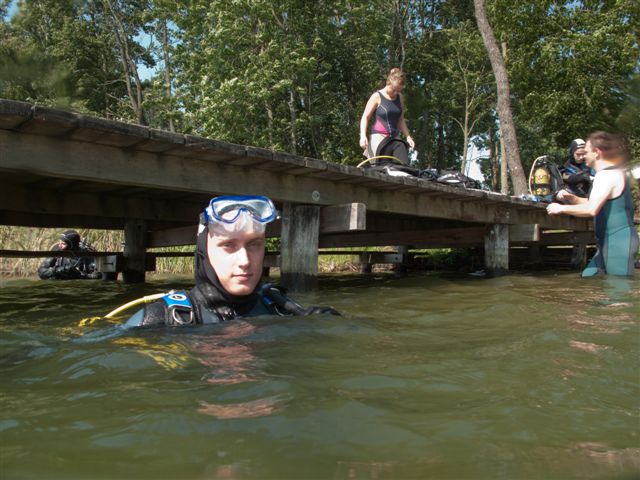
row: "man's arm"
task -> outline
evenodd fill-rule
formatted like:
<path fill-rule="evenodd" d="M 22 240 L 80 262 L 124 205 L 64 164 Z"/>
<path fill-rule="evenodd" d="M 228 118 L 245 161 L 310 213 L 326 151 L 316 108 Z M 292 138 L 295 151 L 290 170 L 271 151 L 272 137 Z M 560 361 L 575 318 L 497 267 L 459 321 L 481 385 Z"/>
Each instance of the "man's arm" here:
<path fill-rule="evenodd" d="M 38 275 L 41 279 L 48 279 L 55 278 L 55 271 L 56 257 L 49 257 L 42 261 L 37 271 Z"/>
<path fill-rule="evenodd" d="M 585 171 L 579 171 L 581 172 L 571 174 L 567 173 L 562 175 L 563 181 L 567 184 L 572 185 L 584 182 L 590 181 L 591 176 L 590 176 L 589 172 Z"/>
<path fill-rule="evenodd" d="M 560 201 L 565 204 L 569 204 L 573 205 L 585 203 L 589 200 L 587 198 L 581 197 L 571 193 L 564 189 L 561 189 L 556 195 L 556 199 Z"/>
<path fill-rule="evenodd" d="M 602 173 L 595 177 L 592 190 L 588 199 L 577 199 L 581 198 L 574 195 L 567 197 L 573 204 L 567 205 L 563 205 L 556 203 L 552 203 L 547 206 L 547 211 L 550 215 L 565 214 L 581 217 L 592 217 L 596 216 L 604 204 L 610 197 L 613 190 L 616 184 L 617 178 L 616 174 L 609 174 L 608 172 L 603 175 Z"/>

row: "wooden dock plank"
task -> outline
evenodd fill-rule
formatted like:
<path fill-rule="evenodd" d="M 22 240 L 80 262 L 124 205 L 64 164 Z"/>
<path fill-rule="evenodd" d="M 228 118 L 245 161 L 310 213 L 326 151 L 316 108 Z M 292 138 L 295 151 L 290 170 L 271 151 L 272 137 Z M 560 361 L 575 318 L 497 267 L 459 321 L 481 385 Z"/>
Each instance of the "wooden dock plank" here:
<path fill-rule="evenodd" d="M 149 128 L 149 138 L 137 144 L 136 148 L 144 151 L 158 153 L 173 151 L 184 147 L 185 143 L 185 136 L 181 134 L 169 132 L 152 128 Z"/>
<path fill-rule="evenodd" d="M 275 200 L 299 204 L 335 205 L 355 202 L 366 204 L 369 211 L 420 217 L 446 219 L 472 223 L 539 224 L 544 228 L 559 228 L 589 231 L 590 221 L 564 216 L 548 217 L 543 205 L 490 192 L 466 190 L 411 177 L 395 177 L 362 170 L 352 166 L 331 164 L 317 159 L 303 158 L 281 152 L 227 143 L 190 135 L 183 135 L 41 107 L 34 107 L 18 102 L 0 101 L 0 170 L 6 174 L 31 176 L 46 179 L 55 178 L 66 179 L 71 194 L 63 200 L 70 203 L 86 183 L 105 185 L 105 192 L 92 188 L 106 202 L 118 203 L 117 193 L 108 191 L 108 185 L 120 185 L 131 189 L 120 193 L 141 195 L 146 190 L 166 193 L 167 200 L 177 192 L 189 192 L 197 198 L 223 193 L 257 193 L 272 196 Z M 21 213 L 24 219 L 28 213 L 35 217 L 41 214 L 33 205 L 26 209 L 12 210 L 16 205 L 0 199 L 0 210 L 9 216 Z M 161 201 L 163 194 L 153 194 L 151 201 Z M 145 211 L 142 202 L 133 211 Z M 61 210 L 57 215 L 70 215 Z M 21 125 L 21 131 L 11 131 Z"/>
<path fill-rule="evenodd" d="M 13 129 L 18 127 L 32 118 L 33 110 L 32 105 L 26 102 L 23 102 L 0 99 L 0 129 Z"/>
<path fill-rule="evenodd" d="M 77 128 L 80 116 L 71 112 L 39 106 L 34 106 L 31 117 L 19 126 L 19 132 L 56 137 L 65 135 Z"/>
<path fill-rule="evenodd" d="M 26 143 L 19 133 L 0 129 L 0 170 L 23 171 L 48 177 L 67 178 L 79 181 L 96 180 L 106 183 L 129 185 L 206 194 L 225 193 L 231 194 L 256 193 L 271 196 L 275 199 L 297 203 L 317 203 L 312 197 L 312 192 L 319 192 L 321 205 L 352 203 L 365 203 L 369 210 L 384 212 L 485 223 L 539 223 L 546 228 L 562 228 L 574 230 L 587 230 L 587 220 L 558 216 L 551 218 L 540 204 L 525 210 L 518 210 L 506 201 L 503 206 L 489 205 L 482 201 L 482 192 L 457 191 L 455 187 L 433 184 L 424 185 L 424 192 L 409 193 L 402 190 L 385 190 L 379 187 L 404 185 L 404 180 L 385 179 L 379 174 L 370 173 L 353 178 L 364 181 L 359 184 L 332 181 L 310 176 L 298 176 L 275 171 L 229 165 L 222 161 L 213 162 L 199 158 L 186 158 L 84 142 L 70 142 L 59 138 L 33 135 Z M 478 202 L 457 203 L 456 198 L 464 198 L 470 195 L 478 198 Z M 429 196 L 428 190 L 451 195 L 447 198 Z M 304 161 L 285 159 L 287 165 Z"/>
<path fill-rule="evenodd" d="M 239 157 L 243 157 L 247 154 L 244 146 L 209 139 L 202 137 L 191 135 L 185 135 L 185 143 L 186 151 L 196 158 L 201 159 L 217 161 L 223 161 Z"/>
<path fill-rule="evenodd" d="M 78 122 L 77 129 L 70 133 L 68 138 L 73 140 L 117 147 L 130 147 L 147 141 L 150 137 L 149 128 L 138 125 L 108 120 L 100 118 L 78 115 Z"/>

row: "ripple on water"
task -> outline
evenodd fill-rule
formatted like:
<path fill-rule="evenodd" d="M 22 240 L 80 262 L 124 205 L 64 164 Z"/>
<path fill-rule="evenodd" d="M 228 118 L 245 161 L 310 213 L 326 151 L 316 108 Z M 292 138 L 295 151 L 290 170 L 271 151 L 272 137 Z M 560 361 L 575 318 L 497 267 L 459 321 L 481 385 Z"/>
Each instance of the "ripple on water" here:
<path fill-rule="evenodd" d="M 640 294 L 639 282 L 581 282 L 573 273 L 482 279 L 439 275 L 343 277 L 321 282 L 322 292 L 297 296 L 304 304 L 330 304 L 344 312 L 344 317 L 263 318 L 189 330 L 128 332 L 106 324 L 80 329 L 77 320 L 102 314 L 129 300 L 174 286 L 161 280 L 135 287 L 105 283 L 8 282 L 0 287 L 0 376 L 4 417 L 1 421 L 3 470 L 10 477 L 149 478 L 626 478 L 639 472 L 638 428 L 640 344 L 638 311 Z"/>

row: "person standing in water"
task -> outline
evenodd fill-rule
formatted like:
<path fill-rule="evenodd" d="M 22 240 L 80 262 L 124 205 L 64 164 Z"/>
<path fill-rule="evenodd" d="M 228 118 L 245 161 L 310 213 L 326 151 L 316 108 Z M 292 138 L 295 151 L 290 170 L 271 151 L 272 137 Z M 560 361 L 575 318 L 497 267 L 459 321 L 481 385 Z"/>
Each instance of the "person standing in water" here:
<path fill-rule="evenodd" d="M 626 173 L 627 148 L 626 139 L 621 135 L 604 132 L 594 132 L 588 137 L 585 147 L 586 151 L 585 160 L 587 166 L 594 169 L 596 173 L 589 197 L 583 198 L 564 191 L 559 192 L 558 200 L 567 204 L 552 203 L 547 206 L 547 210 L 550 215 L 566 214 L 582 217 L 594 217 L 594 227 L 598 250 L 582 273 L 583 278 L 605 273 L 611 275 L 631 276 L 634 272 L 634 258 L 640 243 L 634 223 L 634 208 L 631 190 L 631 182 Z"/>
<path fill-rule="evenodd" d="M 70 251 L 72 256 L 68 257 L 49 257 L 42 261 L 38 269 L 38 274 L 41 279 L 52 280 L 98 279 L 102 277 L 101 273 L 96 271 L 95 257 L 89 256 L 85 256 L 81 254 L 93 251 L 81 239 L 80 234 L 74 230 L 68 230 L 60 235 L 59 240 L 51 249 L 53 251 Z"/>
<path fill-rule="evenodd" d="M 284 289 L 272 284 L 261 284 L 261 280 L 265 247 L 265 235 L 266 225 L 277 218 L 277 211 L 270 198 L 259 196 L 220 196 L 212 199 L 200 217 L 195 254 L 195 287 L 188 292 L 170 292 L 162 298 L 147 305 L 132 316 L 125 324 L 125 328 L 164 326 L 179 326 L 218 323 L 240 317 L 251 317 L 263 315 L 305 315 L 323 313 L 340 314 L 331 307 L 303 307 L 287 297 Z"/>
<path fill-rule="evenodd" d="M 391 155 L 401 160 L 405 165 L 409 164 L 407 145 L 411 148 L 415 149 L 415 143 L 408 129 L 404 116 L 404 100 L 401 93 L 404 87 L 405 75 L 399 68 L 392 68 L 389 74 L 384 88 L 372 94 L 367 103 L 360 122 L 360 147 L 364 150 L 367 157 L 382 155 Z M 370 139 L 367 134 L 370 118 L 375 114 L 375 122 L 372 128 Z M 401 133 L 406 137 L 406 143 L 399 138 Z"/>

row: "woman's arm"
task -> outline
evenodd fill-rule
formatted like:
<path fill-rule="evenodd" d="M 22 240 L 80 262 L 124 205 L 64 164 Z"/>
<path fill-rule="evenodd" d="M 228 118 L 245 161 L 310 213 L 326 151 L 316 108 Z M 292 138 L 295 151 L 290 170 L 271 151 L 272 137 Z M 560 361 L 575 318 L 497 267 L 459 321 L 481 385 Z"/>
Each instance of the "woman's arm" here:
<path fill-rule="evenodd" d="M 399 128 L 407 140 L 407 142 L 412 149 L 416 148 L 415 147 L 415 142 L 413 138 L 410 133 L 405 120 L 404 113 L 404 98 L 401 94 L 402 113 L 399 122 Z"/>
<path fill-rule="evenodd" d="M 379 104 L 379 96 L 376 91 L 376 93 L 372 94 L 367 103 L 360 122 L 360 140 L 359 144 L 365 151 L 368 147 L 367 131 L 369 120 L 372 115 L 377 108 Z"/>
<path fill-rule="evenodd" d="M 550 215 L 567 214 L 579 217 L 592 217 L 596 216 L 606 201 L 610 198 L 618 180 L 618 176 L 615 173 L 613 174 L 602 172 L 595 177 L 589 198 L 584 200 L 580 203 L 568 205 L 564 205 L 552 203 L 547 206 L 547 211 Z"/>

